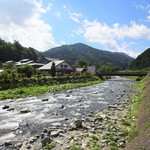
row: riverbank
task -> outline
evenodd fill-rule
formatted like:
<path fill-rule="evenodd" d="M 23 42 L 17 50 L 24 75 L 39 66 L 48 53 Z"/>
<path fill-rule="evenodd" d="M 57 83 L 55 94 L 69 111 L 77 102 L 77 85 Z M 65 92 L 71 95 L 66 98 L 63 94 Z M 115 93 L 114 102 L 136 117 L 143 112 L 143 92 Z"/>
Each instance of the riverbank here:
<path fill-rule="evenodd" d="M 116 150 L 119 149 L 123 149 L 128 141 L 128 137 L 132 138 L 135 132 L 131 132 L 131 127 L 135 127 L 134 123 L 136 119 L 135 115 L 132 116 L 127 113 L 130 108 L 132 103 L 131 98 L 137 91 L 130 91 L 131 86 L 136 82 L 131 80 L 123 78 L 117 77 L 99 84 L 67 91 L 63 91 L 58 93 L 51 93 L 43 95 L 37 97 L 12 100 L 0 101 L 0 117 L 1 121 L 0 130 L 0 141 L 4 141 L 0 145 L 3 148 L 11 148 L 14 150 L 18 149 L 22 150 L 27 149 L 35 150 L 33 149 L 41 150 L 45 149 L 62 150 L 66 149 L 71 150 L 82 150 L 80 149 L 89 150 L 101 150 L 112 149 Z"/>
<path fill-rule="evenodd" d="M 137 132 L 137 136 L 126 146 L 125 150 L 150 150 L 150 74 L 149 74 L 145 83 L 144 90 L 142 90 L 142 94 L 143 93 L 140 99 L 141 99 L 141 106 L 140 104 L 138 119 L 136 128 Z"/>
<path fill-rule="evenodd" d="M 94 77 L 88 80 L 89 81 L 84 81 L 80 83 L 76 83 L 76 80 L 75 83 L 70 83 L 51 85 L 39 85 L 23 87 L 11 89 L 0 91 L 0 100 L 9 99 L 22 98 L 27 97 L 36 96 L 46 93 L 54 92 L 58 92 L 67 90 L 77 88 L 91 85 L 100 83 L 102 82 L 98 77 Z"/>

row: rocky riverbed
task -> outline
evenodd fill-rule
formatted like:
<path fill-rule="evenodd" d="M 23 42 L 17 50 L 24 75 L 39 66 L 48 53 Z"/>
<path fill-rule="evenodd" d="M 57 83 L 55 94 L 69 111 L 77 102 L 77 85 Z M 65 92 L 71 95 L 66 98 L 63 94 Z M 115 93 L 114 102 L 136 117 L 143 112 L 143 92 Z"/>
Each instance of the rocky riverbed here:
<path fill-rule="evenodd" d="M 10 100 L 0 101 L 0 150 L 25 150 L 29 149 L 34 150 L 43 150 L 42 143 L 45 147 L 45 149 L 64 150 L 76 148 L 91 150 L 93 147 L 101 149 L 106 149 L 112 146 L 116 146 L 120 149 L 124 147 L 127 141 L 126 137 L 126 133 L 124 131 L 124 126 L 123 120 L 127 119 L 127 116 L 125 115 L 129 105 L 129 101 L 132 94 L 130 87 L 136 82 L 134 81 L 123 78 L 115 77 L 103 83 L 86 87 L 84 87 L 72 90 L 64 91 L 57 93 L 49 93 L 36 97 L 23 98 L 23 99 Z"/>

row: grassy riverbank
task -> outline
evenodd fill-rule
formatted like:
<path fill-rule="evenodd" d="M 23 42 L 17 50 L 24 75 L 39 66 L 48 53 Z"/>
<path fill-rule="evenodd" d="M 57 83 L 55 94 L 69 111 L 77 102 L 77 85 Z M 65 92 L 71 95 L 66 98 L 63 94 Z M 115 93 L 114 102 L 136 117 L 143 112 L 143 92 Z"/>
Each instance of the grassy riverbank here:
<path fill-rule="evenodd" d="M 87 86 L 94 84 L 100 83 L 102 81 L 98 78 L 95 78 L 94 81 L 90 81 L 81 83 L 68 83 L 64 84 L 50 85 L 44 85 L 40 86 L 40 85 L 25 87 L 17 88 L 6 90 L 0 91 L 0 100 L 7 99 L 21 98 L 31 96 L 35 96 L 40 95 L 46 93 L 53 92 L 57 92 L 65 90 L 72 89 L 80 87 Z"/>
<path fill-rule="evenodd" d="M 136 97 L 134 107 L 132 107 L 134 111 L 136 115 L 138 119 L 135 123 L 136 123 L 136 129 L 135 127 L 136 135 L 126 147 L 125 150 L 129 150 L 127 149 L 134 150 L 149 150 L 150 142 L 150 100 L 149 102 L 150 98 L 150 76 L 148 76 L 148 77 L 141 81 L 139 85 L 138 83 L 138 89 L 139 87 L 140 91 Z"/>

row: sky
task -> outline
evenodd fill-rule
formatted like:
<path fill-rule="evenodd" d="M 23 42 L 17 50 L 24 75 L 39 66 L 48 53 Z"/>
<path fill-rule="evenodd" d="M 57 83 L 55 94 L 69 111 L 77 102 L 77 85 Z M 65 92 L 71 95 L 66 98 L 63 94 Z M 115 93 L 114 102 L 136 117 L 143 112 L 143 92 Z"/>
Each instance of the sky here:
<path fill-rule="evenodd" d="M 54 47 L 68 44 L 83 43 L 98 49 L 111 51 L 114 52 L 122 52 L 127 54 L 135 58 L 145 50 L 150 47 L 150 0 L 0 0 L 0 38 L 8 42 L 19 41 L 23 46 L 28 47 L 32 47 L 40 51 L 45 51 Z"/>

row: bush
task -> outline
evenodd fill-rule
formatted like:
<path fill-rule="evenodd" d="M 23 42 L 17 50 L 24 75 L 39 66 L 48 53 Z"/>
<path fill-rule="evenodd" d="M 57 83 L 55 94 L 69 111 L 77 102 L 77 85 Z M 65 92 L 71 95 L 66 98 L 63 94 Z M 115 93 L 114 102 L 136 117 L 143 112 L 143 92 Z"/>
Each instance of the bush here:
<path fill-rule="evenodd" d="M 33 67 L 29 65 L 27 65 L 23 66 L 17 67 L 17 72 L 23 75 L 24 75 L 29 78 L 33 75 L 34 72 L 34 68 Z"/>

